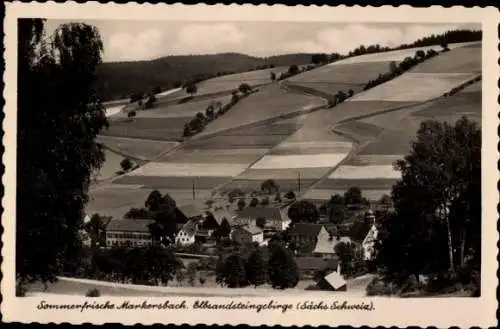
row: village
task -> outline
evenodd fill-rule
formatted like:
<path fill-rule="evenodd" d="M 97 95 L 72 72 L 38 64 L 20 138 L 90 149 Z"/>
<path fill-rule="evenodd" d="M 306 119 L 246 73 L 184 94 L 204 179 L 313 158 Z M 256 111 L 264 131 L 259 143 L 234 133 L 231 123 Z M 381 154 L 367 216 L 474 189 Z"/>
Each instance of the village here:
<path fill-rule="evenodd" d="M 150 247 L 154 244 L 172 248 L 187 270 L 196 266 L 198 279 L 190 279 L 191 286 L 199 284 L 207 286 L 211 276 L 217 283 L 215 266 L 219 259 L 235 253 L 247 253 L 254 248 L 262 249 L 266 255 L 270 243 L 280 243 L 292 253 L 301 281 L 297 288 L 312 290 L 346 290 L 346 280 L 369 273 L 377 234 L 376 216 L 383 216 L 390 208 L 390 200 L 387 196 L 376 203 L 371 204 L 361 196 L 361 190 L 352 187 L 344 196 L 336 195 L 327 203 L 316 203 L 312 200 L 297 200 L 293 189 L 283 194 L 271 179 L 262 183 L 261 191 L 253 191 L 247 195 L 237 188 L 207 200 L 176 205 L 171 220 L 175 220 L 175 229 L 169 237 L 154 235 L 155 219 L 148 218 L 147 209 L 132 209 L 122 218 L 101 217 L 96 214 L 85 218 L 87 231 L 85 242 L 88 247 L 97 247 L 101 249 Z M 93 235 L 91 221 L 93 221 L 103 221 L 98 225 L 103 230 Z M 161 192 L 153 191 L 147 200 L 157 199 Z M 178 285 L 182 284 L 184 274 L 174 276 Z M 170 199 L 169 195 L 162 195 L 163 199 Z M 93 242 L 91 236 L 99 240 Z"/>

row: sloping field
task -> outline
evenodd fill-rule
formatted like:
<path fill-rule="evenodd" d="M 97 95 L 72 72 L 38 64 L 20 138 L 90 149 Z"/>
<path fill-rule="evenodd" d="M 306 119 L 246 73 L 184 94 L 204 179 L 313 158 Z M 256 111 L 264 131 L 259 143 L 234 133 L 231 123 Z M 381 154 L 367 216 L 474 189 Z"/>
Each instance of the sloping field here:
<path fill-rule="evenodd" d="M 127 211 L 132 207 L 142 207 L 147 197 L 152 190 L 148 189 L 143 189 L 140 185 L 136 186 L 117 185 L 112 184 L 105 187 L 90 191 L 90 196 L 88 204 L 86 206 L 86 212 L 89 214 L 98 213 L 102 215 L 112 216 L 118 218 L 122 218 Z"/>
<path fill-rule="evenodd" d="M 117 172 L 121 170 L 120 163 L 123 159 L 123 156 L 109 150 L 105 150 L 105 160 L 100 170 L 96 173 L 95 178 L 98 182 L 115 176 Z"/>
<path fill-rule="evenodd" d="M 307 111 L 324 104 L 323 100 L 319 98 L 285 91 L 278 84 L 274 84 L 260 88 L 260 91 L 249 96 L 237 104 L 227 113 L 213 122 L 209 123 L 204 131 L 197 136 L 201 136 L 248 124 L 254 123 L 287 114 L 296 112 Z"/>
<path fill-rule="evenodd" d="M 358 94 L 347 100 L 347 102 L 370 101 L 414 102 L 425 101 L 440 96 L 454 87 L 469 80 L 476 75 L 468 73 L 416 73 L 408 72 L 392 80 L 368 90 L 366 92 Z"/>
<path fill-rule="evenodd" d="M 331 153 L 299 155 L 266 155 L 251 167 L 251 169 L 284 169 L 313 168 L 330 167 L 334 166 L 344 159 L 347 156 L 348 152 L 343 153 Z"/>
<path fill-rule="evenodd" d="M 159 162 L 174 162 L 197 163 L 251 163 L 264 154 L 269 150 L 266 148 L 237 148 L 215 149 L 206 149 L 198 148 L 196 149 L 183 149 L 158 159 Z"/>
<path fill-rule="evenodd" d="M 432 46 L 420 47 L 377 53 L 362 55 L 349 58 L 329 64 L 332 66 L 350 64 L 368 63 L 375 62 L 389 62 L 394 61 L 399 62 L 403 61 L 407 57 L 414 56 L 417 51 L 422 50 L 426 52 L 431 49 L 433 49 L 436 51 L 441 51 L 442 47 L 439 45 L 434 45 Z M 471 45 L 476 45 L 478 42 L 473 42 L 471 43 L 461 43 L 449 44 L 447 48 L 452 49 L 459 48 Z"/>
<path fill-rule="evenodd" d="M 105 136 L 98 136 L 97 140 L 108 148 L 122 155 L 145 160 L 150 160 L 157 156 L 161 153 L 170 150 L 178 144 L 177 142 L 170 142 L 141 139 L 117 137 Z"/>
<path fill-rule="evenodd" d="M 390 61 L 382 61 L 368 62 L 354 63 L 343 65 L 347 59 L 328 65 L 322 66 L 312 70 L 299 74 L 288 79 L 289 82 L 298 84 L 307 83 L 311 85 L 315 83 L 322 84 L 346 84 L 347 89 L 349 89 L 348 85 L 359 85 L 364 86 L 369 80 L 377 77 L 381 73 L 389 71 L 390 67 L 389 65 Z"/>
<path fill-rule="evenodd" d="M 342 123 L 336 126 L 335 127 L 335 132 L 344 134 L 344 135 L 348 136 L 356 141 L 362 144 L 377 137 L 377 136 L 383 132 L 383 128 L 375 125 L 364 123 L 361 121 L 349 121 L 351 122 Z"/>
<path fill-rule="evenodd" d="M 273 71 L 277 76 L 283 72 L 287 71 L 289 67 L 277 67 L 275 68 L 252 71 L 229 75 L 219 77 L 200 82 L 197 86 L 198 90 L 197 94 L 209 94 L 224 91 L 236 90 L 240 84 L 245 83 L 254 86 L 271 83 L 270 75 Z"/>
<path fill-rule="evenodd" d="M 156 107 L 152 109 L 137 111 L 137 118 L 169 118 L 188 117 L 192 118 L 199 112 L 205 114 L 206 110 L 210 104 L 217 101 L 222 103 L 222 105 L 229 103 L 231 99 L 232 95 L 227 95 L 205 99 L 197 100 L 196 98 L 189 102 L 184 103 L 180 104 L 170 104 L 168 103 L 160 104 Z"/>
<path fill-rule="evenodd" d="M 189 121 L 192 117 L 179 117 L 175 118 L 135 118 L 130 122 L 124 119 L 115 120 L 111 122 L 109 129 L 102 131 L 100 135 L 123 137 L 146 139 L 169 141 L 176 141 L 182 138 L 183 130 L 185 122 Z"/>
<path fill-rule="evenodd" d="M 442 53 L 438 56 L 430 60 L 424 62 L 416 66 L 412 71 L 415 73 L 481 73 L 482 69 L 481 56 L 482 47 L 460 47 L 445 53 Z"/>

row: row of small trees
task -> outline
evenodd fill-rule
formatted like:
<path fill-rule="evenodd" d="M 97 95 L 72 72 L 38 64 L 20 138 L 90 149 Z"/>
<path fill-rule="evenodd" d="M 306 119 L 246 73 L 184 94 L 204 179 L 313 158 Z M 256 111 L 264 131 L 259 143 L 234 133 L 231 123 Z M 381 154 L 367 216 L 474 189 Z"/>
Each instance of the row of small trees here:
<path fill-rule="evenodd" d="M 364 86 L 363 90 L 367 90 L 381 84 L 393 79 L 398 76 L 407 71 L 418 64 L 439 54 L 434 49 L 431 49 L 426 52 L 422 50 L 418 50 L 413 57 L 406 57 L 403 61 L 398 64 L 394 61 L 390 63 L 390 71 L 384 74 L 380 74 L 376 79 L 370 81 Z M 448 48 L 443 48 L 443 51 L 447 51 Z"/>
<path fill-rule="evenodd" d="M 289 250 L 278 244 L 270 244 L 268 249 L 269 257 L 264 254 L 264 249 L 256 246 L 247 258 L 242 252 L 236 252 L 232 253 L 226 257 L 220 259 L 216 269 L 216 283 L 232 288 L 245 287 L 250 285 L 256 287 L 268 283 L 274 288 L 279 289 L 293 288 L 299 283 L 299 270 L 292 253 Z"/>
<path fill-rule="evenodd" d="M 231 99 L 229 103 L 223 105 L 220 101 L 215 101 L 211 102 L 204 112 L 198 112 L 193 119 L 185 123 L 183 131 L 183 137 L 187 137 L 192 136 L 204 130 L 207 124 L 219 117 L 225 114 L 225 113 L 242 99 L 247 96 L 254 91 L 250 85 L 246 83 L 239 84 L 238 90 L 233 91 Z"/>

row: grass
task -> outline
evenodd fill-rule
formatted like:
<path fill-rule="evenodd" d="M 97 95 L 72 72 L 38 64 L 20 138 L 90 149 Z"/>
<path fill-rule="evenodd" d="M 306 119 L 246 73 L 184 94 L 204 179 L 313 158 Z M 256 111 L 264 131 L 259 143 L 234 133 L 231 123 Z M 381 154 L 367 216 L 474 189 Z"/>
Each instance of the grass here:
<path fill-rule="evenodd" d="M 275 155 L 292 155 L 299 154 L 304 155 L 306 154 L 313 155 L 329 153 L 329 154 L 336 153 L 349 153 L 353 147 L 351 142 L 334 142 L 327 146 L 315 146 L 312 142 L 311 145 L 305 144 L 300 144 L 282 143 L 277 147 L 271 150 L 268 154 Z"/>
<path fill-rule="evenodd" d="M 96 175 L 97 182 L 108 179 L 116 175 L 121 169 L 120 163 L 124 158 L 123 156 L 114 152 L 105 149 L 105 160 L 102 166 Z"/>
<path fill-rule="evenodd" d="M 335 166 L 349 154 L 347 153 L 310 154 L 306 155 L 302 154 L 288 155 L 266 155 L 251 167 L 253 169 L 272 169 L 295 170 L 302 168 L 308 168 L 331 167 Z"/>
<path fill-rule="evenodd" d="M 318 179 L 325 175 L 330 168 L 312 168 L 282 169 L 250 169 L 239 175 L 236 179 L 251 180 L 258 180 L 262 182 L 267 179 L 288 179 L 297 180 L 300 172 L 301 179 Z"/>
<path fill-rule="evenodd" d="M 286 139 L 287 135 L 241 135 L 237 134 L 233 135 L 218 135 L 205 140 L 197 140 L 189 143 L 188 147 L 192 148 L 209 149 L 241 148 L 269 148 L 273 147 L 283 140 Z"/>
<path fill-rule="evenodd" d="M 166 151 L 174 147 L 179 143 L 139 139 L 104 136 L 98 136 L 98 142 L 103 143 L 106 147 L 123 155 L 144 160 L 149 160 Z"/>
<path fill-rule="evenodd" d="M 336 189 L 326 188 L 314 188 L 309 190 L 303 195 L 301 199 L 309 200 L 314 201 L 328 201 L 332 195 L 338 194 L 342 195 L 348 190 L 345 188 Z M 366 189 L 362 190 L 362 195 L 369 200 L 374 201 L 378 200 L 385 194 L 390 195 L 391 193 L 390 187 L 385 189 Z"/>
<path fill-rule="evenodd" d="M 219 163 L 215 164 L 211 163 L 188 163 L 190 162 L 182 163 L 172 163 L 150 162 L 149 163 L 130 173 L 129 176 L 161 176 L 166 177 L 171 176 L 184 177 L 203 176 L 216 177 L 235 176 L 242 172 L 246 169 L 246 164 L 231 164 Z"/>
<path fill-rule="evenodd" d="M 321 92 L 317 95 L 320 97 L 333 97 L 333 95 L 340 91 L 342 91 L 347 94 L 350 89 L 355 93 L 362 92 L 364 85 L 364 83 L 350 83 L 346 82 L 342 83 L 338 82 L 328 82 L 324 81 L 318 82 L 293 82 L 291 87 L 293 90 L 293 86 L 299 86 L 299 88 L 294 88 L 300 92 L 300 86 L 305 87 L 309 94 L 309 89 L 312 89 L 311 93 L 315 91 Z M 373 76 L 376 77 L 377 75 Z"/>
<path fill-rule="evenodd" d="M 392 164 L 386 164 L 384 165 L 361 165 L 355 166 L 347 165 L 343 165 L 336 169 L 334 173 L 329 176 L 329 179 L 392 179 L 400 179 L 400 172 L 393 169 Z"/>
<path fill-rule="evenodd" d="M 132 207 L 142 207 L 147 197 L 152 190 L 150 189 L 146 189 L 127 187 L 122 187 L 112 184 L 104 188 L 91 191 L 89 201 L 86 207 L 86 211 L 88 214 L 99 213 L 103 215 L 114 216 L 112 217 L 120 218 Z"/>
<path fill-rule="evenodd" d="M 319 183 L 315 188 L 322 189 L 343 189 L 347 190 L 348 188 L 353 186 L 358 187 L 363 190 L 366 189 L 376 189 L 374 190 L 383 189 L 390 189 L 394 185 L 397 180 L 393 179 L 378 178 L 376 179 L 326 179 Z"/>
<path fill-rule="evenodd" d="M 185 149 L 174 152 L 170 155 L 158 159 L 159 162 L 173 162 L 206 163 L 234 163 L 249 164 L 257 160 L 258 158 L 266 153 L 269 150 L 265 148 L 244 148 L 242 149 L 226 148 L 224 149 Z"/>
<path fill-rule="evenodd" d="M 482 47 L 461 47 L 442 54 L 420 64 L 413 69 L 412 72 L 419 73 L 481 73 L 482 69 L 481 56 Z"/>
<path fill-rule="evenodd" d="M 130 122 L 123 118 L 111 121 L 109 129 L 101 132 L 101 135 L 108 136 L 124 137 L 168 141 L 177 141 L 182 138 L 184 123 L 190 120 L 190 117 L 180 117 L 176 118 L 135 118 Z"/>
<path fill-rule="evenodd" d="M 327 65 L 308 71 L 288 79 L 289 83 L 300 84 L 304 83 L 311 87 L 315 84 L 328 86 L 330 83 L 332 86 L 339 85 L 344 85 L 341 90 L 347 90 L 360 85 L 363 86 L 370 80 L 376 78 L 379 74 L 389 70 L 389 61 L 384 61 L 364 63 L 354 63 L 348 64 L 348 59 L 336 62 L 335 64 Z M 344 63 L 349 65 L 343 65 Z"/>
<path fill-rule="evenodd" d="M 207 125 L 206 129 L 200 134 L 200 136 L 233 128 L 273 118 L 278 116 L 295 112 L 307 111 L 315 107 L 323 105 L 323 100 L 316 97 L 303 95 L 285 91 L 277 84 L 273 84 L 265 87 L 261 87 L 260 91 L 249 96 L 237 104 L 227 113 L 221 117 Z"/>
<path fill-rule="evenodd" d="M 408 72 L 394 79 L 352 97 L 348 102 L 371 101 L 413 102 L 425 101 L 440 96 L 454 87 L 472 78 L 475 75 L 466 73 L 414 73 Z"/>
<path fill-rule="evenodd" d="M 335 131 L 346 135 L 362 143 L 366 141 L 371 140 L 383 132 L 383 128 L 375 125 L 365 123 L 361 121 L 351 121 L 336 126 Z"/>
<path fill-rule="evenodd" d="M 161 176 L 124 176 L 114 181 L 114 184 L 139 184 L 151 189 L 156 189 L 165 190 L 170 193 L 177 189 L 182 190 L 187 190 L 192 189 L 194 182 L 195 189 L 207 190 L 212 189 L 227 182 L 231 179 L 231 176 L 225 176 L 211 177 L 207 176 L 193 177 Z"/>
<path fill-rule="evenodd" d="M 198 112 L 202 112 L 204 115 L 207 108 L 212 102 L 219 101 L 223 104 L 222 105 L 229 103 L 231 99 L 231 95 L 225 95 L 227 96 L 222 96 L 205 99 L 197 100 L 196 98 L 191 101 L 181 104 L 170 104 L 168 103 L 160 104 L 154 108 L 140 111 L 137 111 L 137 118 L 167 118 L 190 117 L 194 117 Z"/>
<path fill-rule="evenodd" d="M 481 92 L 472 92 L 460 92 L 450 97 L 442 99 L 428 107 L 412 114 L 415 116 L 419 116 L 428 117 L 467 114 L 473 114 L 481 116 L 482 108 L 481 106 L 482 102 L 482 97 Z"/>
<path fill-rule="evenodd" d="M 246 193 L 249 193 L 255 190 L 259 190 L 263 180 L 248 180 L 237 178 L 232 180 L 220 188 L 218 190 L 230 191 L 235 188 L 238 188 L 242 190 Z M 275 182 L 279 185 L 281 190 L 284 191 L 291 189 L 298 192 L 298 179 L 284 179 L 274 178 Z M 305 190 L 317 181 L 317 179 L 301 179 L 300 182 L 301 190 Z"/>

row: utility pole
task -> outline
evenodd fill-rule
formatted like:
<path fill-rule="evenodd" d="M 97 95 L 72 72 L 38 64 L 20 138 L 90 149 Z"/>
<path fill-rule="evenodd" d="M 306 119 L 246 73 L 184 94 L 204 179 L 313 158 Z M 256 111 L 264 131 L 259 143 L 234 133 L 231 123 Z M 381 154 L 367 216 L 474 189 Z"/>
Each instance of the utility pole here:
<path fill-rule="evenodd" d="M 194 201 L 195 199 L 195 180 L 193 177 L 192 182 L 192 195 Z"/>
<path fill-rule="evenodd" d="M 298 173 L 298 192 L 300 193 L 301 188 L 300 175 L 300 171 L 296 172 Z"/>

